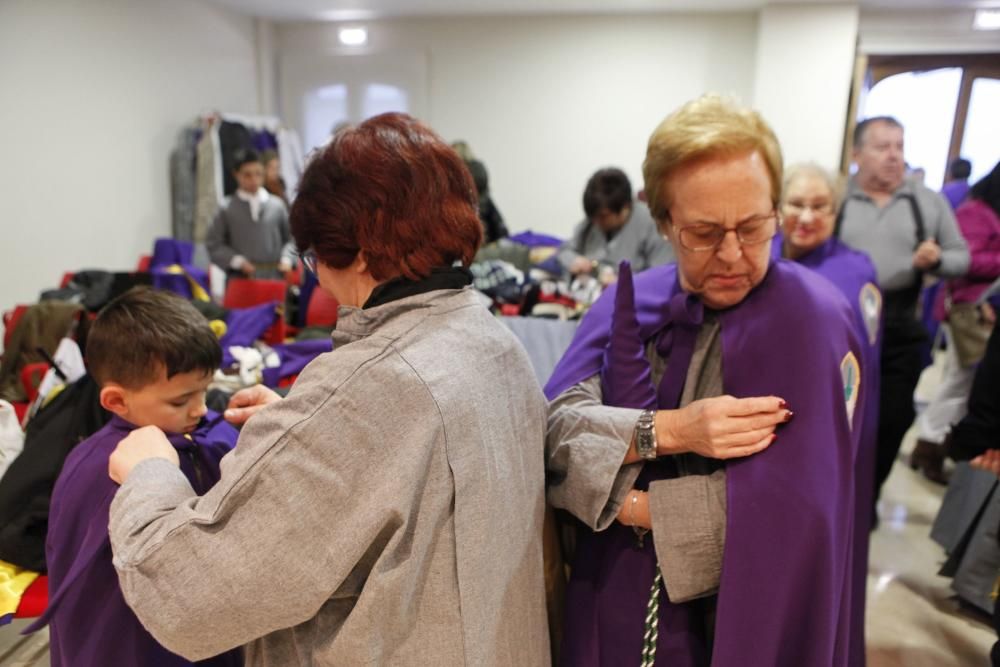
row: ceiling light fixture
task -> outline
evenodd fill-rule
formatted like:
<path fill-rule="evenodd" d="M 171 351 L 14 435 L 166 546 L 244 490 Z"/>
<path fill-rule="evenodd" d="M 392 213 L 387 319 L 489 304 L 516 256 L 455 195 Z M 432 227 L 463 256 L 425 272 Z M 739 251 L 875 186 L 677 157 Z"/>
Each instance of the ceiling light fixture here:
<path fill-rule="evenodd" d="M 994 9 L 976 9 L 973 27 L 977 30 L 996 30 L 1000 29 L 1000 10 Z"/>
<path fill-rule="evenodd" d="M 338 36 L 340 43 L 347 46 L 357 46 L 366 45 L 368 36 L 366 27 L 356 26 L 354 27 L 343 27 L 339 29 Z"/>

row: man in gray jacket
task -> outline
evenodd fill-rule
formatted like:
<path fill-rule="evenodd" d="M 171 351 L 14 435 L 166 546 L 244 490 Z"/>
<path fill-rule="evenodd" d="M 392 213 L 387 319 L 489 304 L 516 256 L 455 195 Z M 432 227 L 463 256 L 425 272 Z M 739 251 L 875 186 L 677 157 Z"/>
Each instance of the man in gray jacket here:
<path fill-rule="evenodd" d="M 876 458 L 875 503 L 896 457 L 903 437 L 915 418 L 913 395 L 923 367 L 921 352 L 928 336 L 918 316 L 918 302 L 925 272 L 941 278 L 953 278 L 965 274 L 970 261 L 968 249 L 949 205 L 939 194 L 918 183 L 904 178 L 903 127 L 895 118 L 874 116 L 859 123 L 854 134 L 853 157 L 858 170 L 850 182 L 838 220 L 837 232 L 845 243 L 869 254 L 875 266 L 883 296 L 884 329 L 881 362 L 880 420 Z"/>

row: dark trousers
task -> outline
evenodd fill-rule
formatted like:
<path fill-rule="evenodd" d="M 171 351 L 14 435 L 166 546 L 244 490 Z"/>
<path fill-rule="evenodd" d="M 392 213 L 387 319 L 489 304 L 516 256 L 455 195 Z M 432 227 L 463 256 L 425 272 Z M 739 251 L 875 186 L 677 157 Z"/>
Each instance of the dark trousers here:
<path fill-rule="evenodd" d="M 1000 667 L 1000 640 L 998 640 L 992 647 L 990 655 L 992 667 Z M 993 625 L 998 637 L 1000 637 L 1000 600 L 994 605 Z"/>
<path fill-rule="evenodd" d="M 902 439 L 915 419 L 914 392 L 923 368 L 922 351 L 927 339 L 926 331 L 916 318 L 886 318 L 885 322 L 881 360 L 880 408 L 875 473 L 875 492 L 872 501 L 877 503 L 882 486 L 888 477 L 901 445 Z"/>

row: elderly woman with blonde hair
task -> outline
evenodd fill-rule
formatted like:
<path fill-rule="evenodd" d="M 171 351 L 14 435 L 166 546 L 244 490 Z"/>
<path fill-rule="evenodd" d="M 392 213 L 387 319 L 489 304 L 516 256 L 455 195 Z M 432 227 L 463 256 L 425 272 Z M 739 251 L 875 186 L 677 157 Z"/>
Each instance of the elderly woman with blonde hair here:
<path fill-rule="evenodd" d="M 550 502 L 581 521 L 567 598 L 561 658 L 571 665 L 853 665 L 862 645 L 852 600 L 855 491 L 853 477 L 864 411 L 854 409 L 865 388 L 861 381 L 862 351 L 847 302 L 829 282 L 792 262 L 772 258 L 771 245 L 780 225 L 781 152 L 774 133 L 758 113 L 713 95 L 683 105 L 656 128 L 648 143 L 643 175 L 651 212 L 677 252 L 677 264 L 647 270 L 634 278 L 623 263 L 620 281 L 594 305 L 545 390 L 550 402 L 547 448 Z"/>

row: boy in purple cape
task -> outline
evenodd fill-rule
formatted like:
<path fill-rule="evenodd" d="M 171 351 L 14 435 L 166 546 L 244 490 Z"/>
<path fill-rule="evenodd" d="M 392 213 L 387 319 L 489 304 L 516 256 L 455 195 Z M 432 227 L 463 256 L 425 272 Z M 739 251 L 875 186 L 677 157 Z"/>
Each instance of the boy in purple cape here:
<path fill-rule="evenodd" d="M 99 315 L 88 338 L 87 360 L 90 371 L 101 386 L 101 405 L 115 415 L 106 426 L 73 449 L 67 458 L 54 489 L 46 545 L 50 595 L 47 610 L 26 632 L 49 625 L 52 666 L 101 667 L 148 665 L 159 667 L 179 667 L 194 664 L 162 647 L 142 626 L 125 602 L 119 586 L 108 531 L 110 505 L 118 487 L 107 475 L 109 456 L 120 440 L 137 428 L 154 425 L 166 432 L 179 457 L 180 467 L 200 496 L 219 480 L 219 461 L 236 443 L 237 431 L 205 408 L 205 391 L 221 359 L 221 349 L 206 320 L 190 303 L 168 292 L 137 287 L 108 304 Z M 243 665 L 242 651 L 234 650 L 199 663 L 221 667 Z"/>
<path fill-rule="evenodd" d="M 596 303 L 545 390 L 551 401 L 548 439 L 549 501 L 578 517 L 589 529 L 578 543 L 569 589 L 562 655 L 566 665 L 849 665 L 857 642 L 852 605 L 855 496 L 854 469 L 865 411 L 854 408 L 864 395 L 862 353 L 848 304 L 830 283 L 791 262 L 770 260 L 770 243 L 777 230 L 782 164 L 776 137 L 760 115 L 708 95 L 681 108 L 662 122 L 650 139 L 643 173 L 651 210 L 679 256 L 677 265 L 651 269 L 637 276 L 630 315 L 627 280 Z"/>

